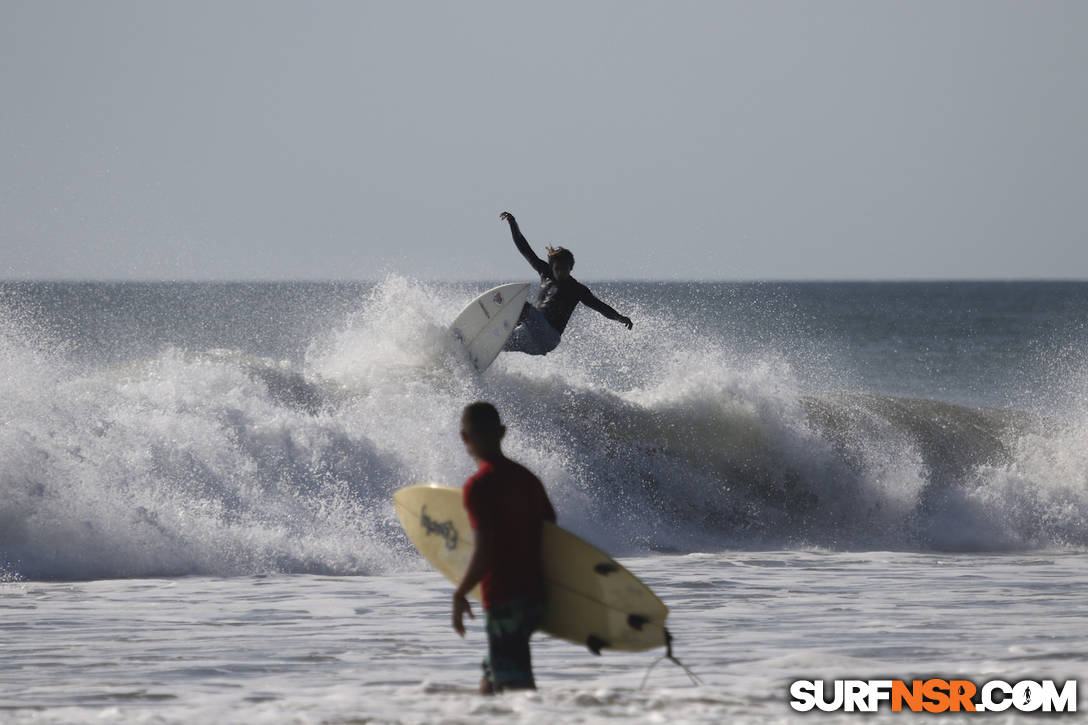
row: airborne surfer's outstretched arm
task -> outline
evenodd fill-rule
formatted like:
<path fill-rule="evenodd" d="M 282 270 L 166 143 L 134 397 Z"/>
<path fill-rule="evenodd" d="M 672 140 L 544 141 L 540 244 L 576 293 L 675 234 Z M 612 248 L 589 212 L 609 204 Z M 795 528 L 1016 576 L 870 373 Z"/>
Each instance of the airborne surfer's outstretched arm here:
<path fill-rule="evenodd" d="M 521 232 L 516 220 L 513 215 L 508 212 L 503 212 L 500 216 L 500 220 L 508 221 L 514 242 L 518 250 L 540 276 L 552 277 L 551 266 L 545 261 L 539 258 L 532 249 L 527 240 Z"/>
<path fill-rule="evenodd" d="M 598 312 L 607 318 L 613 320 L 618 321 L 625 325 L 628 329 L 632 329 L 633 323 L 629 318 L 621 314 L 609 305 L 599 299 L 587 288 L 583 287 L 583 293 L 580 301 L 588 307 Z"/>

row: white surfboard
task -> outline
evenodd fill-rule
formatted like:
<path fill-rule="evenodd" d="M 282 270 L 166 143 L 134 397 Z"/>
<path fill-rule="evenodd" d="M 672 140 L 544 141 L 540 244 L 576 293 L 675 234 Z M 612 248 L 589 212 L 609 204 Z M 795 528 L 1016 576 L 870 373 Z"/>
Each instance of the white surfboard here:
<path fill-rule="evenodd" d="M 477 371 L 482 372 L 488 368 L 502 349 L 517 323 L 529 292 L 529 283 L 510 283 L 489 290 L 475 299 L 466 306 L 450 326 L 454 336 L 465 345 L 471 360 Z"/>
<path fill-rule="evenodd" d="M 665 621 L 669 610 L 650 589 L 611 557 L 573 534 L 547 522 L 543 531 L 542 550 L 548 609 L 541 630 L 559 638 L 583 645 L 599 655 L 601 649 L 639 651 L 666 645 Z M 403 488 L 393 495 L 398 516 L 412 543 L 435 568 L 452 582 L 460 583 L 473 552 L 474 537 L 462 500 L 462 489 L 429 484 Z M 480 595 L 478 587 L 469 595 L 478 600 Z"/>

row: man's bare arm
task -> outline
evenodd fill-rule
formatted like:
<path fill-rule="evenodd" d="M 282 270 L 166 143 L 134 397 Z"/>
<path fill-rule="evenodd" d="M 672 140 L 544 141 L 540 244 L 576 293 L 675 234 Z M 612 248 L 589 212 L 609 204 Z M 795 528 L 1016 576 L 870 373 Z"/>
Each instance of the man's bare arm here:
<path fill-rule="evenodd" d="M 481 528 L 476 531 L 476 538 L 473 552 L 469 565 L 461 582 L 453 596 L 452 609 L 452 624 L 455 631 L 463 637 L 465 633 L 463 618 L 466 613 L 474 620 L 475 616 L 467 599 L 467 594 L 478 585 L 489 570 L 491 565 L 492 549 L 492 536 L 489 530 Z"/>

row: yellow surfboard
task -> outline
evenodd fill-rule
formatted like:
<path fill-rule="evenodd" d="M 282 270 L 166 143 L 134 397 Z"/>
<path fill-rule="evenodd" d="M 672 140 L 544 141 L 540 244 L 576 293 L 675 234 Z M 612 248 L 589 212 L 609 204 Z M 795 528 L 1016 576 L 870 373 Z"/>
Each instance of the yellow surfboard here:
<path fill-rule="evenodd" d="M 624 567 L 600 550 L 560 527 L 545 523 L 542 544 L 544 574 L 546 582 L 547 610 L 542 626 L 544 632 L 574 643 L 584 645 L 598 655 L 602 649 L 641 651 L 666 645 L 665 621 L 669 610 L 650 589 Z M 467 513 L 463 506 L 461 489 L 430 484 L 407 487 L 393 494 L 396 511 L 409 538 L 426 560 L 453 583 L 460 582 L 471 558 L 474 540 Z M 478 587 L 469 595 L 478 600 L 480 595 Z"/>

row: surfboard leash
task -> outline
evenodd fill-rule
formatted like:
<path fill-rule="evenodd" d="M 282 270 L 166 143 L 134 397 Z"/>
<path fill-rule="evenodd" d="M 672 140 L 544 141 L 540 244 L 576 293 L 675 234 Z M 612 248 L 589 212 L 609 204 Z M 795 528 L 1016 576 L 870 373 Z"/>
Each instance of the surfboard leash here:
<path fill-rule="evenodd" d="M 704 684 L 700 678 L 687 666 L 682 663 L 672 652 L 673 637 L 667 628 L 663 628 L 665 637 L 666 653 L 654 660 L 648 668 L 639 689 L 644 689 L 651 673 L 658 663 L 665 659 L 668 659 L 681 668 L 689 678 L 693 686 L 699 686 Z"/>

